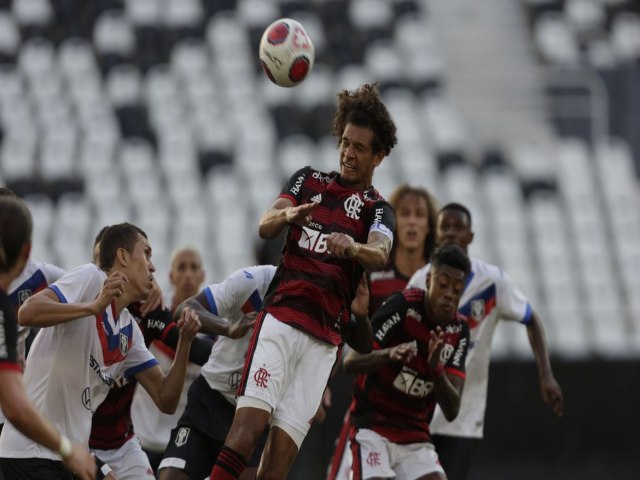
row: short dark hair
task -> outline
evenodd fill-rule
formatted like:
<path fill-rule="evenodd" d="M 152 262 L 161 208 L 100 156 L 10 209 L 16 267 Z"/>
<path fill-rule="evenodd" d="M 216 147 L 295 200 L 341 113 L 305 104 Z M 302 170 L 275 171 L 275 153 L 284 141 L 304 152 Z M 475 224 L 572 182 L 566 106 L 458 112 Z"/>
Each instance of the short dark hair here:
<path fill-rule="evenodd" d="M 463 271 L 467 277 L 471 270 L 470 260 L 465 252 L 459 246 L 452 244 L 448 244 L 436 249 L 431 258 L 431 265 L 434 269 L 444 265 Z"/>
<path fill-rule="evenodd" d="M 17 196 L 10 188 L 6 187 L 2 186 L 4 187 L 0 187 L 0 196 L 14 197 L 18 197 Z"/>
<path fill-rule="evenodd" d="M 342 140 L 342 136 L 348 123 L 362 127 L 370 128 L 374 133 L 372 148 L 375 155 L 382 150 L 388 156 L 393 147 L 397 144 L 396 127 L 386 107 L 381 99 L 375 83 L 371 84 L 365 84 L 353 91 L 343 90 L 337 94 L 338 98 L 338 106 L 335 114 L 332 132 L 340 144 Z"/>
<path fill-rule="evenodd" d="M 132 253 L 135 246 L 138 240 L 138 234 L 142 235 L 145 239 L 147 237 L 146 233 L 138 227 L 129 223 L 126 222 L 114 225 L 103 228 L 101 238 L 96 238 L 100 244 L 99 261 L 99 267 L 103 269 L 108 269 L 112 267 L 115 261 L 118 248 L 125 248 L 128 252 Z"/>
<path fill-rule="evenodd" d="M 459 203 L 452 202 L 445 205 L 440 209 L 439 214 L 448 211 L 457 211 L 462 213 L 467 216 L 469 227 L 473 226 L 472 225 L 472 217 L 471 213 L 467 207 Z"/>
<path fill-rule="evenodd" d="M 392 192 L 389 198 L 389 202 L 394 210 L 396 211 L 401 200 L 410 194 L 425 199 L 428 212 L 428 224 L 429 232 L 426 237 L 423 251 L 425 262 L 429 260 L 435 249 L 436 243 L 437 204 L 435 198 L 425 189 L 421 187 L 415 187 L 403 182 Z M 399 242 L 394 242 L 392 249 L 393 251 Z"/>
<path fill-rule="evenodd" d="M 2 195 L 0 198 L 0 272 L 7 272 L 15 265 L 24 246 L 31 241 L 33 227 L 32 218 L 27 205 L 21 200 L 16 197 L 8 195 Z"/>

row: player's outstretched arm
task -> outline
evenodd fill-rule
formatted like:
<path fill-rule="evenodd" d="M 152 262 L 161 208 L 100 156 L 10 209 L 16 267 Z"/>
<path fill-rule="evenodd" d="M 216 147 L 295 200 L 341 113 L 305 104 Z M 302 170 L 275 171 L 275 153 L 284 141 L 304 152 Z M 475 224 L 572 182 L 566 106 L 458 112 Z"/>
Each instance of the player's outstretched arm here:
<path fill-rule="evenodd" d="M 270 209 L 265 212 L 260 220 L 259 227 L 259 234 L 261 238 L 266 239 L 276 238 L 288 224 L 296 224 L 302 226 L 308 225 L 311 221 L 311 212 L 317 207 L 318 203 L 316 202 L 295 206 L 291 200 L 286 198 L 278 198 L 273 204 Z"/>
<path fill-rule="evenodd" d="M 186 300 L 178 306 L 174 315 L 174 319 L 178 319 L 185 307 L 190 308 L 197 314 L 202 325 L 201 330 L 205 333 L 213 335 L 220 335 L 227 336 L 231 338 L 240 338 L 244 336 L 249 329 L 253 327 L 257 313 L 254 312 L 247 314 L 238 322 L 232 322 L 211 312 L 208 306 L 208 302 L 204 290 L 197 294 L 197 295 Z"/>
<path fill-rule="evenodd" d="M 329 253 L 334 256 L 341 258 L 354 258 L 368 271 L 382 270 L 387 263 L 391 249 L 392 243 L 391 239 L 382 233 L 374 232 L 370 233 L 366 244 L 358 243 L 351 237 L 343 233 L 333 232 L 327 238 L 327 248 Z"/>
<path fill-rule="evenodd" d="M 156 405 L 163 413 L 172 414 L 176 411 L 180 398 L 186 374 L 189 358 L 190 347 L 193 339 L 200 329 L 201 325 L 197 315 L 190 308 L 185 308 L 177 324 L 180 331 L 180 335 L 173 363 L 165 376 L 161 368 L 157 365 L 136 373 L 135 377 L 150 395 Z"/>
<path fill-rule="evenodd" d="M 345 342 L 353 349 L 362 354 L 371 352 L 373 345 L 373 333 L 371 324 L 368 317 L 369 292 L 366 274 L 363 274 L 356 291 L 356 296 L 351 305 L 352 320 L 348 325 L 344 337 Z"/>
<path fill-rule="evenodd" d="M 544 329 L 541 317 L 534 311 L 532 311 L 530 322 L 527 326 L 527 331 L 530 344 L 535 357 L 538 369 L 541 392 L 544 403 L 548 405 L 557 416 L 562 416 L 563 412 L 563 394 L 560 386 L 554 377 L 549 357 Z"/>
<path fill-rule="evenodd" d="M 114 272 L 105 279 L 101 292 L 96 299 L 90 302 L 74 303 L 62 303 L 56 294 L 49 288 L 43 290 L 30 297 L 21 307 L 18 312 L 18 321 L 20 325 L 40 328 L 52 326 L 92 315 L 97 315 L 105 309 L 115 297 L 122 294 L 127 278 L 121 272 Z"/>
<path fill-rule="evenodd" d="M 386 364 L 393 362 L 400 362 L 407 363 L 416 355 L 417 351 L 415 342 L 407 342 L 387 348 L 375 350 L 367 354 L 360 354 L 350 349 L 344 360 L 344 369 L 347 373 L 366 374 L 374 371 Z"/>
<path fill-rule="evenodd" d="M 66 437 L 62 436 L 54 426 L 36 409 L 27 396 L 23 386 L 21 373 L 15 371 L 2 369 L 0 373 L 0 404 L 8 420 L 25 436 L 51 450 L 60 454 L 64 465 L 69 470 L 76 473 L 76 478 L 83 480 L 91 480 L 95 479 L 96 468 L 95 461 L 86 448 L 78 444 L 70 442 Z"/>

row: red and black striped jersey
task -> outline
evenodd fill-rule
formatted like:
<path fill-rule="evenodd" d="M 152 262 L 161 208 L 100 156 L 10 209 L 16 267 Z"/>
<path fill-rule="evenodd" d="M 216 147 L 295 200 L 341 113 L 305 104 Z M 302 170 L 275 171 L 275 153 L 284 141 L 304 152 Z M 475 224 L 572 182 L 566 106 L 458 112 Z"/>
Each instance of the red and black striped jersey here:
<path fill-rule="evenodd" d="M 367 279 L 369 291 L 369 314 L 372 315 L 384 302 L 391 294 L 406 288 L 409 278 L 397 270 L 394 260 L 390 257 L 389 261 L 385 269 L 378 271 L 367 273 Z"/>
<path fill-rule="evenodd" d="M 395 226 L 395 216 L 391 207 L 373 187 L 363 190 L 352 189 L 341 185 L 338 172 L 324 173 L 306 166 L 294 174 L 279 195 L 289 199 L 296 205 L 314 202 L 320 203 L 312 214 L 312 222 L 307 226 L 289 225 L 283 255 L 265 301 L 265 309 L 279 320 L 304 331 L 329 344 L 336 345 L 342 343 L 342 330 L 349 317 L 351 303 L 364 270 L 360 263 L 353 259 L 339 258 L 330 255 L 327 250 L 327 237 L 335 231 L 350 235 L 356 242 L 367 243 L 369 233 L 374 231 L 382 233 L 392 239 Z"/>
<path fill-rule="evenodd" d="M 428 364 L 428 346 L 431 330 L 438 326 L 427 315 L 425 304 L 425 291 L 418 289 L 406 289 L 393 295 L 373 314 L 374 349 L 381 349 L 412 341 L 416 342 L 418 353 L 408 364 L 397 362 L 389 363 L 366 375 L 359 375 L 355 386 L 354 397 L 350 410 L 352 424 L 357 428 L 371 429 L 395 443 L 402 444 L 430 441 L 429 424 L 437 402 L 433 390 L 434 378 Z M 446 373 L 465 377 L 465 361 L 469 340 L 469 331 L 466 319 L 459 314 L 448 325 L 442 326 L 445 336 L 445 345 L 442 351 L 442 358 Z"/>

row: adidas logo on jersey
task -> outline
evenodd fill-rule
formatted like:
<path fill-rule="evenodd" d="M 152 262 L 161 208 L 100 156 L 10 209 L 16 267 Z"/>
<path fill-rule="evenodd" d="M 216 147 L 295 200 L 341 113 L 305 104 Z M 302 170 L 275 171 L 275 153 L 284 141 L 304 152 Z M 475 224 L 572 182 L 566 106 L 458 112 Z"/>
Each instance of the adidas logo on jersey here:
<path fill-rule="evenodd" d="M 310 198 L 311 202 L 313 202 L 320 203 L 322 199 L 322 194 L 320 193 L 317 194 Z"/>

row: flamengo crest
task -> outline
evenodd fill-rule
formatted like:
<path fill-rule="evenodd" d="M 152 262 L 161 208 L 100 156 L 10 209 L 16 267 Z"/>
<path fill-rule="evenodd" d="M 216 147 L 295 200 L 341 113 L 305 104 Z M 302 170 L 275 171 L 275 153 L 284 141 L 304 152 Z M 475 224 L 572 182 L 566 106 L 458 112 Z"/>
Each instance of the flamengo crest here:
<path fill-rule="evenodd" d="M 344 205 L 345 211 L 348 218 L 355 219 L 360 219 L 361 210 L 364 205 L 364 203 L 357 194 L 353 194 L 345 200 Z"/>

